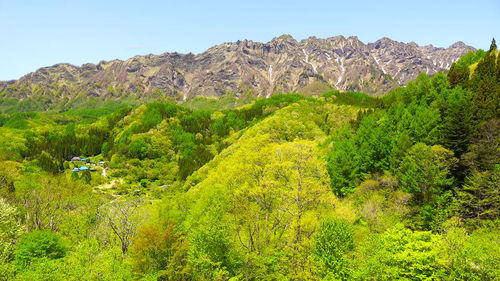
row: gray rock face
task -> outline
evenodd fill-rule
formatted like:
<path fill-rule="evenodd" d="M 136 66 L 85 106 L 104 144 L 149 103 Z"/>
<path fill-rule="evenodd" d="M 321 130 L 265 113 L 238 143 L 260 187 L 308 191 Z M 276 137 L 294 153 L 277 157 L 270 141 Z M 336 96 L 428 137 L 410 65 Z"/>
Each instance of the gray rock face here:
<path fill-rule="evenodd" d="M 217 45 L 198 55 L 189 54 L 167 53 L 156 55 L 137 56 L 125 61 L 116 60 L 97 64 L 85 64 L 80 67 L 67 64 L 60 64 L 42 68 L 15 81 L 0 82 L 0 89 L 5 97 L 25 98 L 41 91 L 51 99 L 71 96 L 82 93 L 98 96 L 118 96 L 127 93 L 137 93 L 146 95 L 160 91 L 166 94 L 184 99 L 196 96 L 214 96 L 223 95 L 230 91 L 236 93 L 250 93 L 260 96 L 267 96 L 276 93 L 308 91 L 314 85 L 324 85 L 321 89 L 330 88 L 346 91 L 361 91 L 374 95 L 383 93 L 412 81 L 422 72 L 432 75 L 442 70 L 446 70 L 465 53 L 475 49 L 459 41 L 447 48 L 437 48 L 431 45 L 419 46 L 413 42 L 407 44 L 384 38 L 373 43 L 365 44 L 356 37 L 346 38 L 339 36 L 323 39 L 311 37 L 299 42 L 289 35 L 283 35 L 265 43 L 246 40 Z"/>

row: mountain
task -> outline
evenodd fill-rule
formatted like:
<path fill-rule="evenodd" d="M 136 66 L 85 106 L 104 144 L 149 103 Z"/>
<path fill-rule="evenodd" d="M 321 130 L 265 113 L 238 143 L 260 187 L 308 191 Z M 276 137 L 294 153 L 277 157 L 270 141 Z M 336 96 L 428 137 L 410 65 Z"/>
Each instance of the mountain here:
<path fill-rule="evenodd" d="M 73 97 L 80 94 L 102 97 L 120 96 L 129 93 L 142 95 L 159 94 L 185 100 L 197 96 L 219 96 L 231 92 L 238 94 L 249 93 L 256 96 L 268 96 L 275 93 L 293 92 L 316 93 L 331 89 L 337 89 L 341 91 L 361 91 L 374 95 L 383 93 L 405 84 L 422 72 L 432 75 L 442 70 L 446 70 L 461 56 L 474 48 L 459 41 L 447 48 L 438 48 L 431 45 L 420 46 L 413 42 L 407 44 L 384 38 L 373 43 L 365 44 L 356 37 L 347 38 L 340 36 L 323 39 L 311 37 L 299 42 L 289 35 L 283 35 L 265 43 L 255 42 L 247 40 L 217 45 L 200 54 L 190 54 L 166 53 L 159 55 L 136 56 L 127 60 L 102 61 L 96 65 L 89 63 L 79 67 L 64 63 L 39 69 L 22 77 L 18 80 L 0 82 L 0 96 L 21 99 L 29 97 L 42 97 L 45 102 L 50 103 L 57 99 Z"/>
<path fill-rule="evenodd" d="M 423 75 L 378 98 L 355 92 L 330 91 L 317 97 L 291 93 L 256 99 L 243 106 L 219 110 L 193 110 L 184 106 L 207 99 L 195 98 L 179 105 L 172 99 L 148 103 L 149 97 L 139 100 L 145 104 L 117 106 L 122 100 L 88 99 L 100 104 L 109 104 L 114 110 L 83 103 L 79 96 L 71 101 L 82 109 L 0 112 L 0 280 L 311 280 L 499 280 L 500 228 L 500 55 L 494 39 L 489 51 L 469 52 L 454 64 L 447 74 Z M 213 101 L 234 100 L 234 94 Z M 0 99 L 0 104 L 15 102 L 11 99 Z M 28 99 L 18 103 L 30 105 Z"/>

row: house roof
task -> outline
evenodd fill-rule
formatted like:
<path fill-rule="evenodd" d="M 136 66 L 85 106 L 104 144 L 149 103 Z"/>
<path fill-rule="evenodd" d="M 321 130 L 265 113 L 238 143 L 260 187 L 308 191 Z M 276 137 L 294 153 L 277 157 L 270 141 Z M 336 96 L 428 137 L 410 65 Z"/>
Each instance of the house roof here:
<path fill-rule="evenodd" d="M 83 166 L 78 169 L 81 170 L 79 171 L 88 170 L 88 167 L 84 166 Z"/>

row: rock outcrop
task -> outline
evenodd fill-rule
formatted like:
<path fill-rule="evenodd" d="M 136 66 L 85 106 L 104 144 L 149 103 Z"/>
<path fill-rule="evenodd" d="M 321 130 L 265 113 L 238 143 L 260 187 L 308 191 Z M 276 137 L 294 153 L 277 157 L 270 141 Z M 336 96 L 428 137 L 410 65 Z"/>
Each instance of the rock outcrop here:
<path fill-rule="evenodd" d="M 339 36 L 323 39 L 311 37 L 299 42 L 287 34 L 273 39 L 267 43 L 262 43 L 245 40 L 215 46 L 200 54 L 165 53 L 160 55 L 137 56 L 125 61 L 117 60 L 96 64 L 85 64 L 79 67 L 68 64 L 60 64 L 42 68 L 15 81 L 0 82 L 0 91 L 3 97 L 15 97 L 21 99 L 36 95 L 46 95 L 47 99 L 68 98 L 83 94 L 105 97 L 110 96 L 118 96 L 128 93 L 147 95 L 160 93 L 182 99 L 186 99 L 198 96 L 218 96 L 231 92 L 237 94 L 249 93 L 260 96 L 268 96 L 274 93 L 312 91 L 311 89 L 337 89 L 343 91 L 360 91 L 375 95 L 383 93 L 400 86 L 414 79 L 422 72 L 432 75 L 440 71 L 447 70 L 461 55 L 475 49 L 459 41 L 447 48 L 437 48 L 431 45 L 421 46 L 414 43 L 407 44 L 384 38 L 373 43 L 365 44 L 356 37 L 346 38 Z"/>

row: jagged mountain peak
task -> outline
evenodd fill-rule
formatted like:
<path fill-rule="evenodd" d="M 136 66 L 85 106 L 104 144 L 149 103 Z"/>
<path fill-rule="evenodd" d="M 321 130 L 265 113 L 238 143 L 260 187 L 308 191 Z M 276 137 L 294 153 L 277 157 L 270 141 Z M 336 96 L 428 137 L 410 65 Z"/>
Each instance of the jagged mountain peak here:
<path fill-rule="evenodd" d="M 458 41 L 453 44 L 448 47 L 450 48 L 466 48 L 468 47 L 465 43 L 461 41 Z"/>
<path fill-rule="evenodd" d="M 241 93 L 251 92 L 256 95 L 268 96 L 274 93 L 291 92 L 307 92 L 312 88 L 321 90 L 330 89 L 363 91 L 372 94 L 381 94 L 412 80 L 422 71 L 430 75 L 446 69 L 461 56 L 473 48 L 459 41 L 447 48 L 437 48 L 431 45 L 421 46 L 413 42 L 407 44 L 384 37 L 372 43 L 365 44 L 355 36 L 345 37 L 340 35 L 323 39 L 314 36 L 298 41 L 290 35 L 285 34 L 274 38 L 266 43 L 244 40 L 223 43 L 212 47 L 200 54 L 165 53 L 157 55 L 136 56 L 126 60 L 101 61 L 97 65 L 89 63 L 79 67 L 64 63 L 42 68 L 15 81 L 0 82 L 0 91 L 4 97 L 25 98 L 36 94 L 40 95 L 40 88 L 49 99 L 81 93 L 97 96 L 117 96 L 128 93 L 136 93 L 146 95 L 160 91 L 166 95 L 184 99 L 196 96 L 214 96 L 223 95 L 228 92 Z"/>

